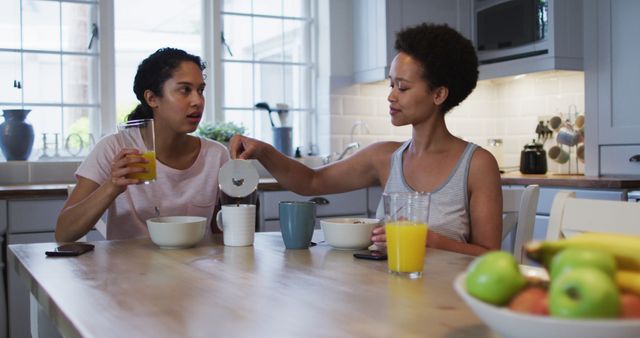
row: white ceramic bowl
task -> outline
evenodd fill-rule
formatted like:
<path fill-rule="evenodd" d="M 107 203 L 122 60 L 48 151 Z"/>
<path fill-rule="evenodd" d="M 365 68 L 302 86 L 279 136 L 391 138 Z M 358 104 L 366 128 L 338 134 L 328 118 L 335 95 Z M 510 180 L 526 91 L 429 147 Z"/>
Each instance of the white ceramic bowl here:
<path fill-rule="evenodd" d="M 545 316 L 538 316 L 525 314 L 512 311 L 505 307 L 498 307 L 477 299 L 467 293 L 464 282 L 466 274 L 462 273 L 455 278 L 454 289 L 478 317 L 488 326 L 504 338 L 605 338 L 621 338 L 638 337 L 640 330 L 640 320 L 629 320 L 603 319 L 599 320 L 587 319 L 563 319 Z M 524 270 L 528 267 L 520 267 Z M 526 273 L 531 271 L 523 271 Z"/>
<path fill-rule="evenodd" d="M 203 238 L 206 228 L 206 218 L 195 216 L 170 216 L 166 217 L 160 217 L 148 219 L 147 224 L 151 239 L 155 244 L 162 248 L 185 248 L 193 246 L 199 242 Z"/>
<path fill-rule="evenodd" d="M 373 229 L 381 222 L 377 219 L 361 218 L 333 218 L 329 219 L 324 219 L 320 221 L 321 227 L 323 231 L 325 240 L 328 244 L 337 249 L 350 250 L 364 249 L 372 244 L 371 238 Z"/>

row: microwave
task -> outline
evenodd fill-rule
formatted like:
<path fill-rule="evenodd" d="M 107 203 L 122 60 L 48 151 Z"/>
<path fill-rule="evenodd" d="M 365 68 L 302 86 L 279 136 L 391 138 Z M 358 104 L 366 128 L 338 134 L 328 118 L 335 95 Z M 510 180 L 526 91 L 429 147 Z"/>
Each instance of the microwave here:
<path fill-rule="evenodd" d="M 547 41 L 548 31 L 548 5 L 547 0 L 474 0 L 474 39 L 480 64 L 488 64 L 540 55 L 548 54 L 549 50 Z"/>

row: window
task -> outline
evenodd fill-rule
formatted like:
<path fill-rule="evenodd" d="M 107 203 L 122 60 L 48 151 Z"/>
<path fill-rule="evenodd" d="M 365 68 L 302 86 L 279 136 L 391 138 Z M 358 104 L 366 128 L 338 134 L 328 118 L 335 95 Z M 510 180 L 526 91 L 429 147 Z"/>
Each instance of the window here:
<path fill-rule="evenodd" d="M 315 74 L 313 20 L 315 0 L 64 0 L 4 0 L 0 19 L 0 109 L 32 109 L 26 120 L 34 126 L 35 140 L 30 160 L 44 160 L 81 159 L 101 136 L 115 132 L 115 123 L 124 119 L 137 103 L 132 87 L 137 65 L 147 56 L 161 47 L 176 47 L 201 56 L 207 64 L 206 74 L 208 86 L 205 122 L 230 121 L 241 123 L 247 128 L 249 135 L 271 142 L 271 125 L 266 111 L 253 108 L 256 102 L 266 102 L 274 107 L 278 104 L 287 104 L 289 112 L 287 125 L 293 127 L 294 146 L 308 146 L 314 142 L 313 128 L 315 116 L 314 79 Z M 273 112 L 274 125 L 281 125 L 277 115 Z M 218 43 L 224 34 L 224 44 Z"/>
<path fill-rule="evenodd" d="M 34 128 L 35 140 L 30 160 L 42 160 L 81 156 L 87 153 L 91 140 L 91 119 L 99 112 L 98 85 L 98 52 L 97 41 L 94 36 L 97 32 L 97 1 L 46 0 L 3 0 L 3 8 L 0 12 L 0 30 L 3 36 L 0 40 L 0 108 L 5 109 L 31 109 L 27 119 Z"/>
<path fill-rule="evenodd" d="M 168 47 L 180 48 L 192 54 L 202 56 L 202 20 L 200 0 L 138 0 L 134 1 L 126 0 L 114 0 L 114 7 L 116 84 L 116 122 L 121 122 L 135 107 L 139 102 L 133 92 L 133 84 L 138 65 L 141 61 L 159 48 Z"/>
<path fill-rule="evenodd" d="M 223 0 L 221 12 L 223 45 L 220 50 L 222 66 L 223 98 L 222 107 L 225 121 L 241 122 L 247 128 L 250 135 L 271 143 L 271 117 L 275 126 L 280 126 L 284 123 L 293 127 L 293 146 L 309 146 L 312 142 L 312 127 L 314 114 L 313 83 L 315 66 L 313 62 L 312 5 L 311 0 Z M 274 110 L 277 104 L 288 105 L 289 114 L 286 121 L 281 121 L 275 112 L 270 118 L 265 110 L 255 110 L 254 105 L 258 102 L 265 102 Z"/>

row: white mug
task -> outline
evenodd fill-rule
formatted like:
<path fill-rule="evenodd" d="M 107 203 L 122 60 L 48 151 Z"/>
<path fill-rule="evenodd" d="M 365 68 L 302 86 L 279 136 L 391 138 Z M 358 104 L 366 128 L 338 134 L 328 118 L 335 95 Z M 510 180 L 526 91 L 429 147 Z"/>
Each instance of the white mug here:
<path fill-rule="evenodd" d="M 221 209 L 216 216 L 216 220 L 218 228 L 223 231 L 223 241 L 225 246 L 249 246 L 253 244 L 255 231 L 255 216 L 256 206 L 251 204 L 230 204 L 228 205 L 223 205 Z"/>

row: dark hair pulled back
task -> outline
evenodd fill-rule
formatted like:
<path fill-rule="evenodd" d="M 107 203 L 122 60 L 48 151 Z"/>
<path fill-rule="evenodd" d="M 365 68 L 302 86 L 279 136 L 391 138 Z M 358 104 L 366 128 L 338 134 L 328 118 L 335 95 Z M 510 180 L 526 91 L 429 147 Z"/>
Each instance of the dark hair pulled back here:
<path fill-rule="evenodd" d="M 134 81 L 133 90 L 137 98 L 140 102 L 132 112 L 127 117 L 127 121 L 141 119 L 153 119 L 153 111 L 144 98 L 144 94 L 146 90 L 150 90 L 157 96 L 162 97 L 162 89 L 165 82 L 170 78 L 182 62 L 192 62 L 198 65 L 202 71 L 207 67 L 202 61 L 200 57 L 188 53 L 180 49 L 167 47 L 159 49 L 141 62 L 138 67 Z"/>

